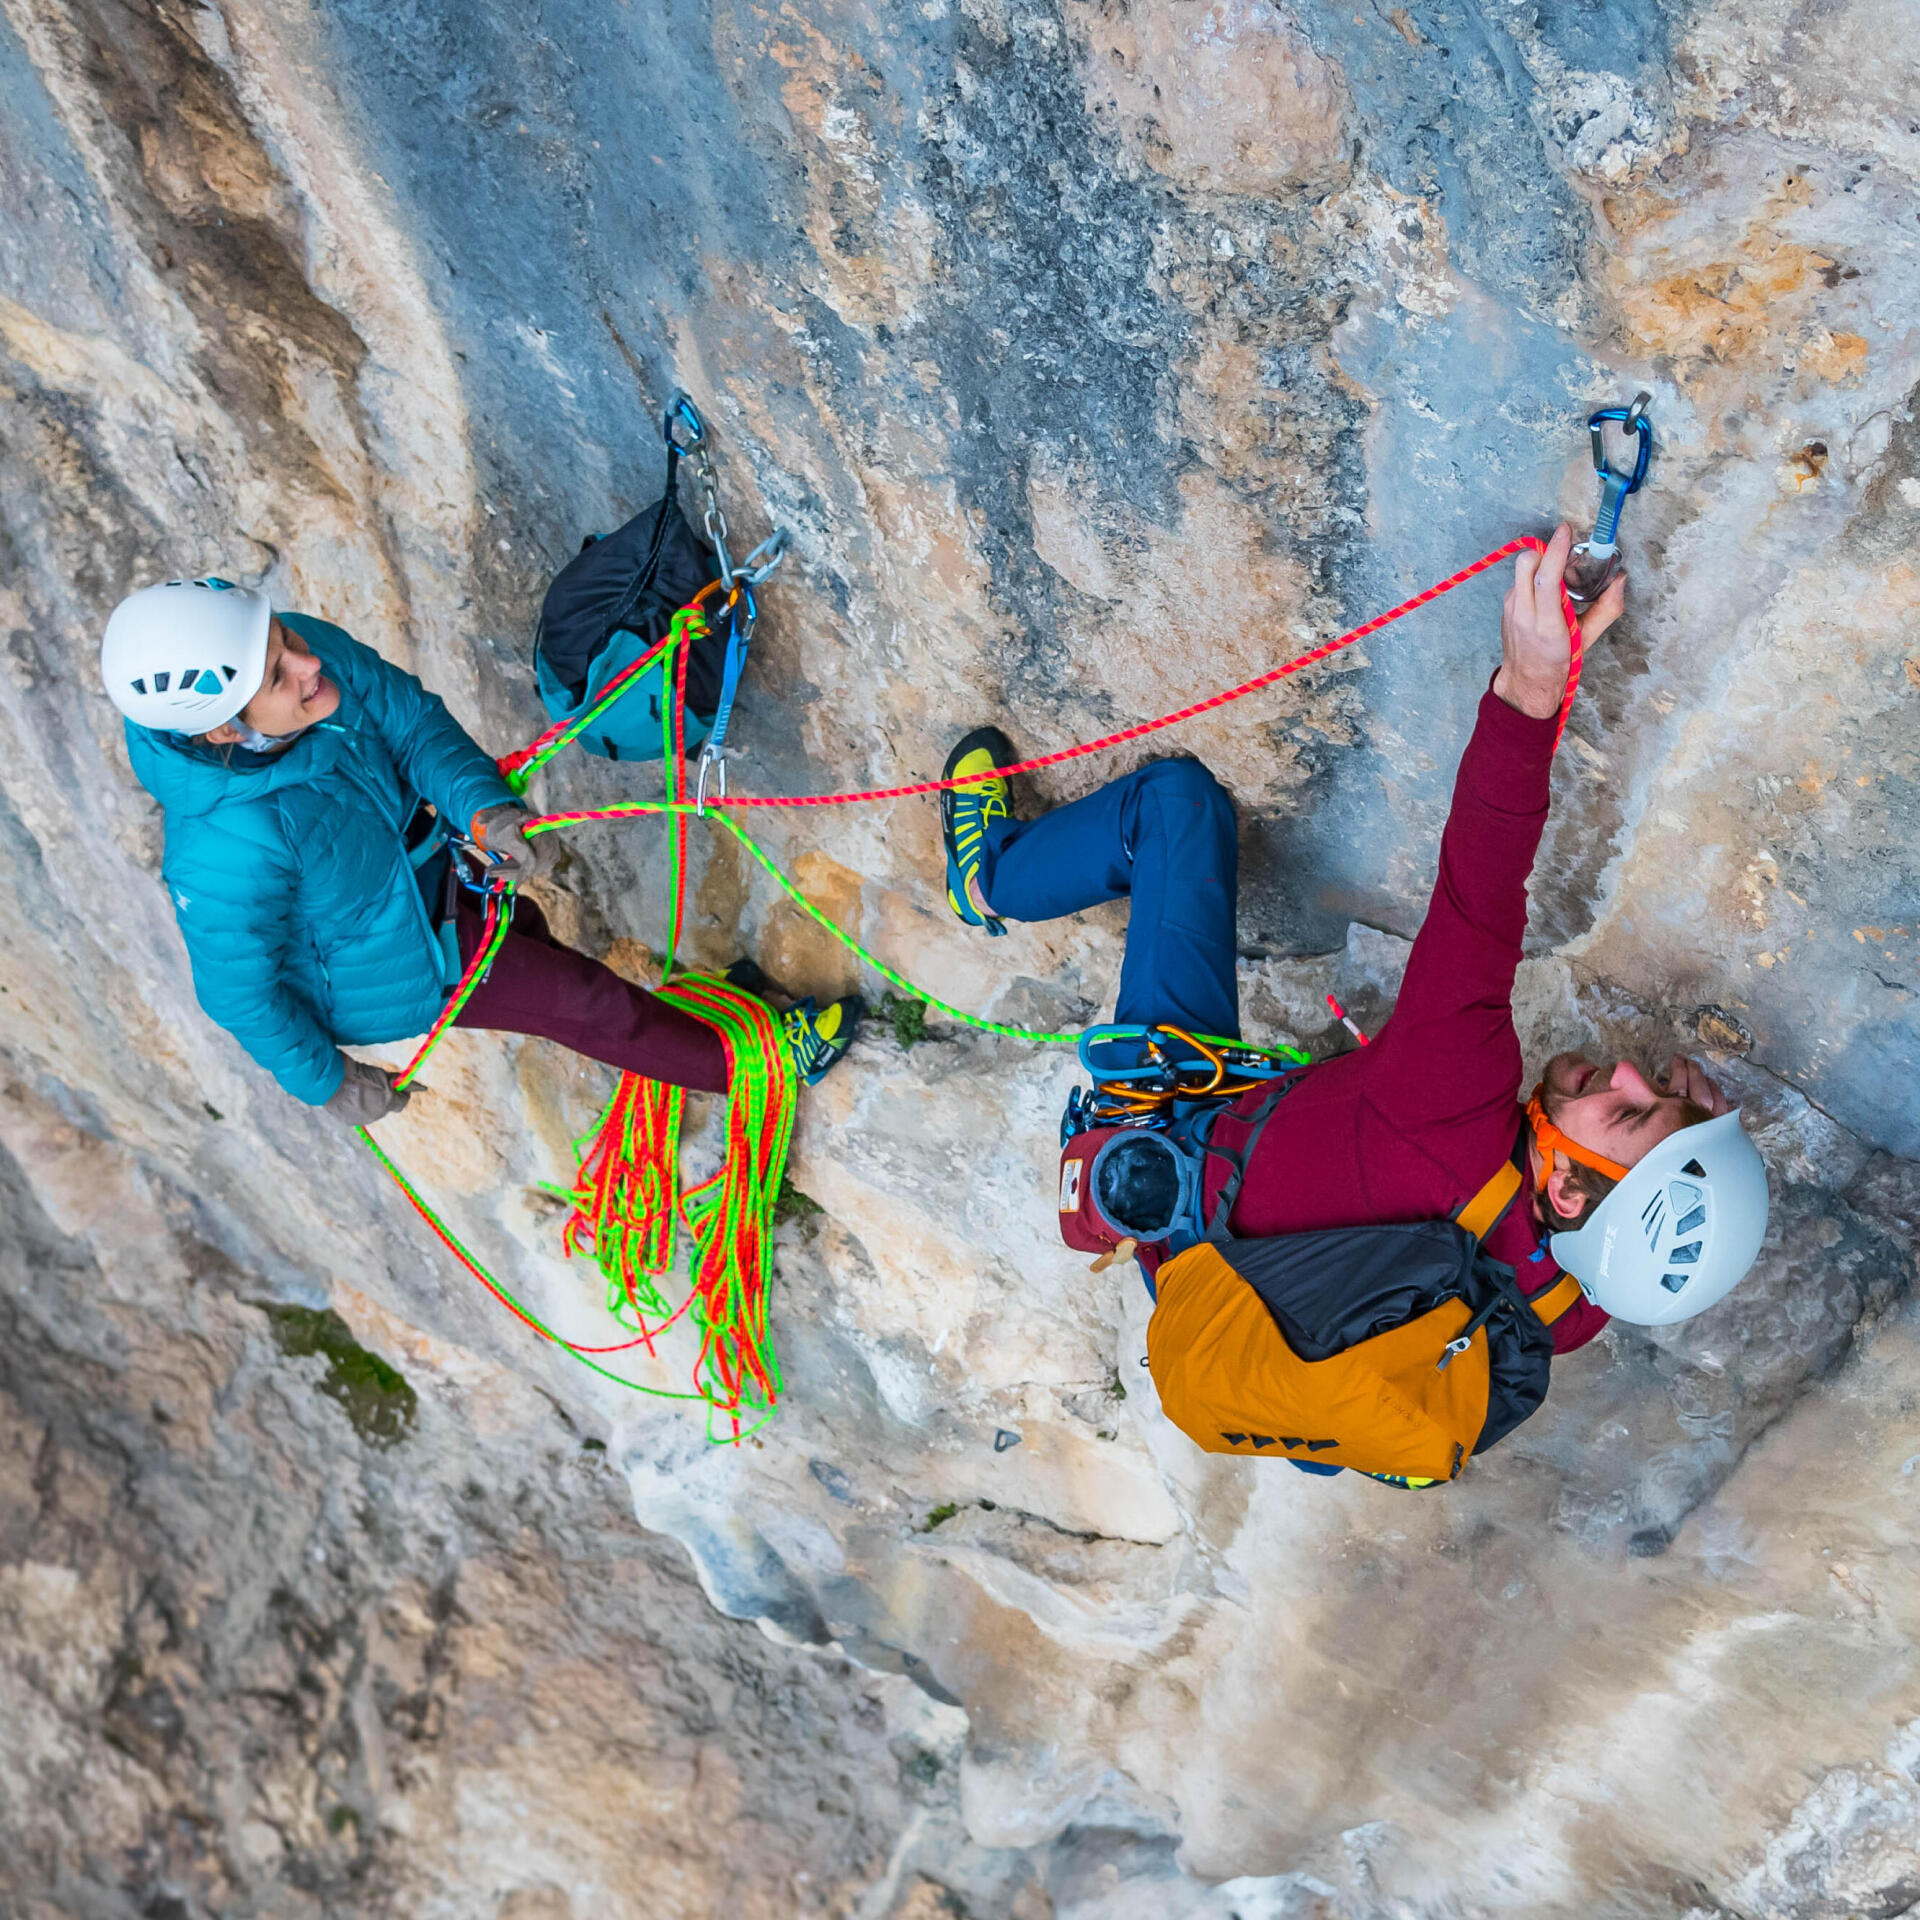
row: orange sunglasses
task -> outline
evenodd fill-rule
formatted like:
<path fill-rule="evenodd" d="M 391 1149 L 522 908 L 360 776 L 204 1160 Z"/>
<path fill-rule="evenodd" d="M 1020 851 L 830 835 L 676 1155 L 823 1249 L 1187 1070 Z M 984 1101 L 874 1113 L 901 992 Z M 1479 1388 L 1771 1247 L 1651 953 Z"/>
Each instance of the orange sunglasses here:
<path fill-rule="evenodd" d="M 1537 1142 L 1547 1159 L 1550 1172 L 1555 1151 L 1565 1154 L 1571 1160 L 1616 1181 L 1624 1179 L 1630 1168 L 1613 1161 L 1574 1141 L 1548 1118 L 1543 1104 L 1544 1080 L 1535 1090 L 1526 1107 L 1526 1114 Z"/>

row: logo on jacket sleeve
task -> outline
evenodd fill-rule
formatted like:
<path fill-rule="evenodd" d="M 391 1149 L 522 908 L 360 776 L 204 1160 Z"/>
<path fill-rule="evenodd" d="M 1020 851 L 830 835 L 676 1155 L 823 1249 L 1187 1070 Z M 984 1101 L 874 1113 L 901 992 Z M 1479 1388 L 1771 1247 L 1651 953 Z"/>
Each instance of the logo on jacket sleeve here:
<path fill-rule="evenodd" d="M 184 912 L 190 907 L 190 898 L 182 892 L 175 891 L 173 897 L 177 910 Z"/>

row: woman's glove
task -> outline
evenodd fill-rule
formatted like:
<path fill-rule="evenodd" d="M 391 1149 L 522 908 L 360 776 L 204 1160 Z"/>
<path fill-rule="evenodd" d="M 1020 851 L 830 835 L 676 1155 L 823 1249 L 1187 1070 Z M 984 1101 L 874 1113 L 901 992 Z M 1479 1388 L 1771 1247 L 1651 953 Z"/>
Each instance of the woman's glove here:
<path fill-rule="evenodd" d="M 542 876 L 552 864 L 556 852 L 545 834 L 529 841 L 523 829 L 530 816 L 521 806 L 503 804 L 481 810 L 473 818 L 470 836 L 493 856 L 503 876 L 517 885 Z"/>
<path fill-rule="evenodd" d="M 344 1076 L 339 1086 L 322 1108 L 327 1114 L 349 1127 L 366 1126 L 403 1109 L 412 1096 L 411 1089 L 398 1089 L 393 1085 L 394 1075 L 384 1069 L 343 1054 Z"/>

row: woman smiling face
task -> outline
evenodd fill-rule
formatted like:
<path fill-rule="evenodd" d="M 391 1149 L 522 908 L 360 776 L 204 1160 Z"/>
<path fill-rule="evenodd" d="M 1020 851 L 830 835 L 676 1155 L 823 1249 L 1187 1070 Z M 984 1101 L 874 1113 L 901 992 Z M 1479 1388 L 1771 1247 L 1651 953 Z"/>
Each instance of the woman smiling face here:
<path fill-rule="evenodd" d="M 237 718 L 250 729 L 283 740 L 330 716 L 339 707 L 339 688 L 325 675 L 320 661 L 297 635 L 276 617 L 271 624 L 262 685 Z M 209 731 L 204 739 L 214 745 L 241 744 L 245 738 L 239 727 L 229 721 Z"/>

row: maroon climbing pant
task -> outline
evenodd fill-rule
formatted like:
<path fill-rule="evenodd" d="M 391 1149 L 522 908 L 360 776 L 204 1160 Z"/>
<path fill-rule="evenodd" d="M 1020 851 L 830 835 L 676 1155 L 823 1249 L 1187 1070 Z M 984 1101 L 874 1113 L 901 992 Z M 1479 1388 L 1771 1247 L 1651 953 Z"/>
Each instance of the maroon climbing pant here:
<path fill-rule="evenodd" d="M 545 1038 L 613 1067 L 686 1088 L 721 1093 L 729 1087 L 725 1048 L 716 1030 L 555 939 L 538 907 L 528 899 L 515 901 L 512 924 L 483 983 L 473 993 L 454 1023 L 464 1027 L 512 1032 Z M 456 924 L 463 963 L 470 962 L 482 935 L 485 917 L 470 893 L 458 896 Z"/>

